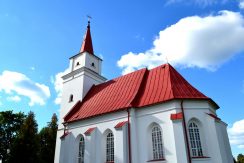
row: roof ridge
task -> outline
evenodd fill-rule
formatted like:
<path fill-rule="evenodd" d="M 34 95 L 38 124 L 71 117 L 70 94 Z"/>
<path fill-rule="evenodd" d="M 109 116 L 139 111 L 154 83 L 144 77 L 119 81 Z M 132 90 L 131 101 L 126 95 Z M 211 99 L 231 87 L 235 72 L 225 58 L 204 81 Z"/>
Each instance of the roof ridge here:
<path fill-rule="evenodd" d="M 143 77 L 142 77 L 140 85 L 137 92 L 135 93 L 134 97 L 131 101 L 129 105 L 131 106 L 129 107 L 137 107 L 138 103 L 140 99 L 140 96 L 144 93 L 140 93 L 142 92 L 146 89 L 143 88 L 145 88 L 146 82 L 149 72 L 149 71 L 146 67 L 145 70 Z"/>
<path fill-rule="evenodd" d="M 169 81 L 170 87 L 170 89 L 173 97 L 175 97 L 174 93 L 175 95 L 172 83 L 172 76 L 171 72 L 172 74 L 172 69 L 173 67 L 168 63 L 165 65 L 167 66 L 169 70 L 168 69 L 169 73 L 169 77 L 170 83 Z"/>

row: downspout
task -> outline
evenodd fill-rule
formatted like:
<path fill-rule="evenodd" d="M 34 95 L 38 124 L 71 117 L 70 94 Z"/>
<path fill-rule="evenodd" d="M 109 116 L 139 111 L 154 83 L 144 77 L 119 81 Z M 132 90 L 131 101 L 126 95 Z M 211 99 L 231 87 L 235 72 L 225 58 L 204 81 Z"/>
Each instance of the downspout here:
<path fill-rule="evenodd" d="M 189 139 L 188 138 L 186 126 L 185 116 L 183 106 L 183 99 L 181 102 L 181 108 L 183 121 L 184 135 L 187 147 L 187 154 L 188 162 L 191 163 L 192 163 L 190 152 Z"/>
<path fill-rule="evenodd" d="M 129 159 L 129 163 L 131 163 L 131 135 L 130 120 L 130 114 L 129 109 L 127 109 L 128 117 L 127 121 L 128 125 L 128 129 L 127 127 L 128 131 L 128 151 Z"/>
<path fill-rule="evenodd" d="M 62 123 L 64 127 L 64 133 L 62 134 L 65 134 L 66 130 L 66 126 L 67 126 L 65 122 Z"/>

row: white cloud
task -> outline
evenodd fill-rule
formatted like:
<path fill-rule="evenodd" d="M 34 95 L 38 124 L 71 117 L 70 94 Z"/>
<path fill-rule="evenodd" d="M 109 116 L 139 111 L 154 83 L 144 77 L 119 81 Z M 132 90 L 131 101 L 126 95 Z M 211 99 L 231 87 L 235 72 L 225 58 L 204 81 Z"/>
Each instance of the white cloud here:
<path fill-rule="evenodd" d="M 226 0 L 187 0 L 189 1 L 181 0 L 168 0 L 166 4 L 181 3 L 185 3 L 190 4 L 188 3 L 199 5 L 197 6 L 205 7 L 213 5 L 222 3 L 226 3 L 228 1 Z"/>
<path fill-rule="evenodd" d="M 10 71 L 5 71 L 1 74 L 0 75 L 0 91 L 3 91 L 8 94 L 16 93 L 18 95 L 25 96 L 29 98 L 30 99 L 29 106 L 32 106 L 36 104 L 43 105 L 45 104 L 46 99 L 50 97 L 50 92 L 49 87 L 43 84 L 37 83 L 28 78 L 27 76 L 21 73 Z"/>
<path fill-rule="evenodd" d="M 239 145 L 238 148 L 243 149 L 244 149 L 244 145 Z"/>
<path fill-rule="evenodd" d="M 233 145 L 237 145 L 238 148 L 244 148 L 244 119 L 241 119 L 243 120 L 237 121 L 235 122 L 232 127 L 228 129 L 228 131 L 230 142 Z"/>
<path fill-rule="evenodd" d="M 195 67 L 204 68 L 210 70 L 216 70 L 219 66 L 227 61 L 240 52 L 244 51 L 244 19 L 241 13 L 229 11 L 222 11 L 215 15 L 211 15 L 204 17 L 194 16 L 183 18 L 176 23 L 159 32 L 159 34 L 154 40 L 152 48 L 144 52 L 138 54 L 130 52 L 122 56 L 118 62 L 119 67 L 123 68 L 123 74 L 133 71 L 133 70 L 147 66 L 149 67 L 154 67 L 165 62 L 166 58 L 172 65 L 180 65 L 186 67 Z"/>
<path fill-rule="evenodd" d="M 244 0 L 240 0 L 239 4 L 239 8 L 242 9 L 244 9 Z"/>
<path fill-rule="evenodd" d="M 10 101 L 17 102 L 21 101 L 21 98 L 18 96 L 17 95 L 13 96 L 7 97 L 7 100 Z"/>
<path fill-rule="evenodd" d="M 55 75 L 55 79 L 54 80 L 52 76 L 51 79 L 51 81 L 54 85 L 56 93 L 57 91 L 57 96 L 55 100 L 55 104 L 60 104 L 62 95 L 63 84 L 63 80 L 64 79 L 60 78 L 69 72 L 69 68 L 67 69 L 63 72 L 60 72 Z"/>

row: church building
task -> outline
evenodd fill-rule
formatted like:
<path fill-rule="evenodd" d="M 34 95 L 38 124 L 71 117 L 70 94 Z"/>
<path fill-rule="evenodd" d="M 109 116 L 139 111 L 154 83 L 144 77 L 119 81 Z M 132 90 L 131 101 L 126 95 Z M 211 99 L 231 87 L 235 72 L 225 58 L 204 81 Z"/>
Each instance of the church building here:
<path fill-rule="evenodd" d="M 59 128 L 57 134 L 55 157 L 55 163 L 233 163 L 233 159 L 227 133 L 227 124 L 222 121 L 215 112 L 220 108 L 213 100 L 202 93 L 185 80 L 170 64 L 163 64 L 150 70 L 146 68 L 109 80 L 102 76 L 102 59 L 94 54 L 90 29 L 90 22 L 88 21 L 87 30 L 79 53 L 70 58 L 69 72 L 62 77 L 63 81 L 63 93 L 61 103 Z"/>

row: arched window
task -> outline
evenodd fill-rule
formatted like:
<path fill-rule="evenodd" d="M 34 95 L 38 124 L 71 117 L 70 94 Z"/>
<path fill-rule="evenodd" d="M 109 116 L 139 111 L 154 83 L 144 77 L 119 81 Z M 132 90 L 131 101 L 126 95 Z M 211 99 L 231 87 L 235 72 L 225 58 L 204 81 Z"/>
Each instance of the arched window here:
<path fill-rule="evenodd" d="M 161 129 L 158 125 L 154 125 L 152 128 L 151 135 L 152 133 L 152 150 L 153 158 L 154 160 L 159 159 L 164 159 L 163 148 L 162 134 Z"/>
<path fill-rule="evenodd" d="M 201 142 L 200 133 L 198 125 L 194 122 L 190 122 L 190 123 L 188 127 L 189 132 L 189 136 L 191 148 L 192 156 L 195 157 L 199 157 L 203 156 L 203 152 Z"/>
<path fill-rule="evenodd" d="M 78 159 L 78 163 L 84 163 L 84 157 L 85 143 L 84 138 L 82 135 L 79 142 L 79 146 Z"/>
<path fill-rule="evenodd" d="M 107 134 L 106 141 L 106 162 L 114 162 L 114 137 L 112 132 L 110 132 Z"/>
<path fill-rule="evenodd" d="M 73 94 L 71 94 L 69 98 L 69 102 L 72 102 L 73 100 Z"/>

